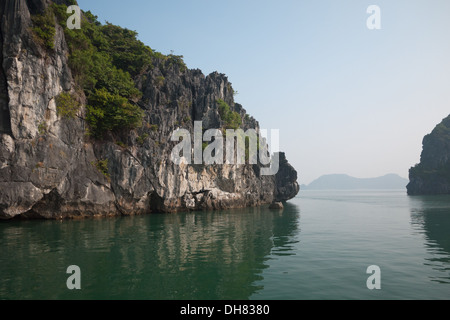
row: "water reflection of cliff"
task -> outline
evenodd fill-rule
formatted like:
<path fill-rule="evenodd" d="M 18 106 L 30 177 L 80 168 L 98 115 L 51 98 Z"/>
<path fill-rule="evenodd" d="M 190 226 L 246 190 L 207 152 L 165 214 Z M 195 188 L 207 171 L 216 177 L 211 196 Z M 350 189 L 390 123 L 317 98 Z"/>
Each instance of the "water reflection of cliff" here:
<path fill-rule="evenodd" d="M 426 259 L 425 265 L 431 266 L 434 270 L 439 271 L 439 275 L 430 280 L 438 282 L 450 283 L 450 196 L 415 196 L 410 198 L 411 204 L 411 212 L 412 224 L 415 229 L 424 234 L 426 238 L 425 244 L 427 251 L 431 254 L 431 258 Z"/>
<path fill-rule="evenodd" d="M 270 211 L 266 209 L 256 208 L 237 211 L 167 216 L 159 216 L 163 221 L 164 229 L 154 235 L 156 264 L 150 281 L 166 287 L 170 298 L 193 299 L 246 299 L 262 288 L 253 284 L 259 280 L 264 269 L 268 267 L 266 261 L 274 248 L 283 248 L 289 241 L 289 236 L 296 232 L 298 217 L 294 207 L 289 207 L 282 213 Z M 158 274 L 164 273 L 163 278 Z"/>
<path fill-rule="evenodd" d="M 214 212 L 168 215 L 156 215 L 98 220 L 55 222 L 31 222 L 0 225 L 0 240 L 2 244 L 0 272 L 5 275 L 0 284 L 0 298 L 29 298 L 140 299 L 246 299 L 262 288 L 256 285 L 264 269 L 268 267 L 267 262 L 272 251 L 290 254 L 290 241 L 298 232 L 299 214 L 297 206 L 288 204 L 283 213 L 262 208 L 256 208 L 225 212 Z M 78 293 L 69 292 L 65 287 L 65 268 L 72 264 L 78 264 L 82 271 L 82 290 Z"/>

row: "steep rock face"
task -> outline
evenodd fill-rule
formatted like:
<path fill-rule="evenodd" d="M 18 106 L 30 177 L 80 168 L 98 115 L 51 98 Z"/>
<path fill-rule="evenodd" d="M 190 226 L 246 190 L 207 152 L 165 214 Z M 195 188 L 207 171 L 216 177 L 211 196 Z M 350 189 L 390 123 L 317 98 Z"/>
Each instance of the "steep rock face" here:
<path fill-rule="evenodd" d="M 413 195 L 440 194 L 450 194 L 450 116 L 442 121 L 430 134 L 424 137 L 423 142 L 423 149 L 420 163 L 414 167 L 410 169 L 410 182 L 407 187 L 408 194 Z"/>
<path fill-rule="evenodd" d="M 293 198 L 298 194 L 300 190 L 300 186 L 297 182 L 297 173 L 295 169 L 289 164 L 286 158 L 285 153 L 279 153 L 279 169 L 275 177 L 275 187 L 274 202 L 284 202 Z"/>
<path fill-rule="evenodd" d="M 84 95 L 78 93 L 68 63 L 68 51 L 62 26 L 56 25 L 55 49 L 50 51 L 37 44 L 30 34 L 31 14 L 43 12 L 50 1 L 42 0 L 5 0 L 0 5 L 1 22 L 0 115 L 0 218 L 9 219 L 14 217 L 59 219 L 80 217 L 141 214 L 153 212 L 173 212 L 185 210 L 220 209 L 268 204 L 274 201 L 287 201 L 298 193 L 297 173 L 287 162 L 284 154 L 280 154 L 280 172 L 273 176 L 261 176 L 259 165 L 177 165 L 171 161 L 170 154 L 176 143 L 169 141 L 173 131 L 179 127 L 193 132 L 194 121 L 202 121 L 204 129 L 223 127 L 216 101 L 221 98 L 242 116 L 242 129 L 254 128 L 259 130 L 258 122 L 247 115 L 242 106 L 234 102 L 232 85 L 223 74 L 215 73 L 206 76 L 199 70 L 184 70 L 178 65 L 165 65 L 155 61 L 153 69 L 135 79 L 136 85 L 144 94 L 138 104 L 145 112 L 143 128 L 110 134 L 100 141 L 86 136 L 85 111 L 82 107 L 75 119 L 58 117 L 55 99 L 61 92 L 71 92 L 77 95 L 82 105 L 86 103 Z M 107 173 L 99 171 L 96 164 L 107 159 Z"/>
<path fill-rule="evenodd" d="M 2 113 L 2 123 L 10 121 L 10 128 L 3 126 L 0 149 L 0 217 L 10 218 L 20 215 L 24 217 L 43 217 L 48 218 L 83 215 L 104 215 L 113 213 L 116 209 L 114 195 L 110 189 L 106 179 L 94 169 L 91 163 L 96 160 L 92 144 L 85 143 L 85 123 L 81 118 L 71 119 L 61 119 L 57 116 L 55 97 L 63 91 L 73 90 L 73 80 L 67 61 L 67 49 L 62 28 L 57 25 L 55 37 L 55 51 L 49 52 L 35 43 L 30 34 L 30 9 L 40 12 L 44 10 L 47 3 L 42 1 L 7 0 L 1 4 L 2 23 L 1 27 L 2 47 L 2 72 L 8 85 L 2 87 L 1 96 L 7 96 L 8 106 L 8 114 Z"/>

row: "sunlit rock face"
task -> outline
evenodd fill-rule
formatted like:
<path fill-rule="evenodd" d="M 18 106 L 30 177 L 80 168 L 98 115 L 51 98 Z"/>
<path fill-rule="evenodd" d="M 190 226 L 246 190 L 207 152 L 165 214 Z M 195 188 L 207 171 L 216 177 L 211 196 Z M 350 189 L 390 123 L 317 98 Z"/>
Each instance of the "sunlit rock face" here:
<path fill-rule="evenodd" d="M 154 212 L 173 212 L 191 210 L 222 209 L 265 205 L 277 201 L 286 201 L 298 194 L 297 172 L 288 163 L 284 154 L 279 153 L 280 163 L 278 174 L 266 176 L 260 174 L 261 165 L 215 165 L 175 164 L 170 156 L 176 143 L 171 141 L 171 135 L 179 127 L 193 132 L 194 121 L 201 121 L 204 130 L 223 127 L 217 104 L 218 99 L 223 100 L 242 117 L 242 129 L 259 129 L 259 124 L 242 106 L 234 102 L 234 91 L 225 74 L 214 73 L 206 76 L 199 70 L 185 70 L 176 65 L 168 66 L 155 61 L 152 69 L 135 77 L 136 87 L 144 94 L 137 104 L 145 111 L 144 124 L 141 128 L 110 134 L 98 141 L 86 135 L 87 124 L 85 118 L 86 96 L 78 91 L 69 64 L 69 52 L 62 27 L 56 24 L 53 50 L 49 50 L 36 42 L 30 31 L 32 15 L 42 13 L 51 2 L 44 0 L 6 0 L 1 2 L 0 63 L 0 219 L 10 219 L 15 217 L 54 219 L 143 214 Z M 82 106 L 76 117 L 66 119 L 57 114 L 56 97 L 63 92 L 77 94 Z M 106 161 L 108 172 L 101 172 L 96 165 L 100 161 Z M 69 1 L 54 1 L 61 4 Z"/>

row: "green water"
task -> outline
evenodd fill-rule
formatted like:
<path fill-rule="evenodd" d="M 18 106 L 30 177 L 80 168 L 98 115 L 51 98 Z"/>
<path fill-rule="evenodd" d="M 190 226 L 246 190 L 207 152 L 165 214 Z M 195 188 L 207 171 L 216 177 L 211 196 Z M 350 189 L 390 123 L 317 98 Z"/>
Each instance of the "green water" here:
<path fill-rule="evenodd" d="M 409 197 L 402 191 L 302 191 L 299 197 L 289 202 L 283 212 L 259 208 L 228 211 L 145 216 L 77 221 L 12 221 L 0 223 L 0 299 L 234 299 L 268 299 L 450 299 L 450 197 Z M 369 265 L 378 265 L 381 270 L 381 290 L 369 290 L 366 285 L 367 277 L 366 270 Z M 68 290 L 66 268 L 71 265 L 78 265 L 81 270 L 81 290 Z"/>

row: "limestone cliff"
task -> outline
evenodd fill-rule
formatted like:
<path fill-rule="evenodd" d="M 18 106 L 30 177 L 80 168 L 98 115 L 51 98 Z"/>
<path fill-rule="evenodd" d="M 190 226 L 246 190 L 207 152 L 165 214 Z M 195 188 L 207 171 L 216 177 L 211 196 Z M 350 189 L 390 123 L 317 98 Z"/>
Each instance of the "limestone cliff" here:
<path fill-rule="evenodd" d="M 240 104 L 234 103 L 233 88 L 225 75 L 216 72 L 206 76 L 199 70 L 190 70 L 154 59 L 152 68 L 133 77 L 136 87 L 143 95 L 136 103 L 144 112 L 144 125 L 136 129 L 111 132 L 100 140 L 87 136 L 86 108 L 87 98 L 78 88 L 69 63 L 69 52 L 63 26 L 56 24 L 52 50 L 48 50 L 35 39 L 30 31 L 33 15 L 43 13 L 52 2 L 48 0 L 2 0 L 0 7 L 1 26 L 0 41 L 0 218 L 9 219 L 14 217 L 59 219 L 81 217 L 141 214 L 155 212 L 172 212 L 188 210 L 219 209 L 263 205 L 291 199 L 298 193 L 297 172 L 288 163 L 283 153 L 280 154 L 280 169 L 276 175 L 264 176 L 260 174 L 261 165 L 176 165 L 169 159 L 174 143 L 170 141 L 171 133 L 179 126 L 193 131 L 194 121 L 203 121 L 204 129 L 224 126 L 216 103 L 220 98 L 242 117 L 241 129 L 259 128 L 258 122 L 247 114 Z M 62 117 L 57 110 L 56 99 L 62 92 L 76 95 L 82 106 L 75 117 Z M 73 4 L 70 0 L 59 0 L 54 3 Z M 107 167 L 99 171 L 99 162 Z"/>
<path fill-rule="evenodd" d="M 409 195 L 445 194 L 450 194 L 450 116 L 442 120 L 430 134 L 424 137 L 423 142 L 423 149 L 420 163 L 410 169 L 410 182 L 407 187 Z"/>

